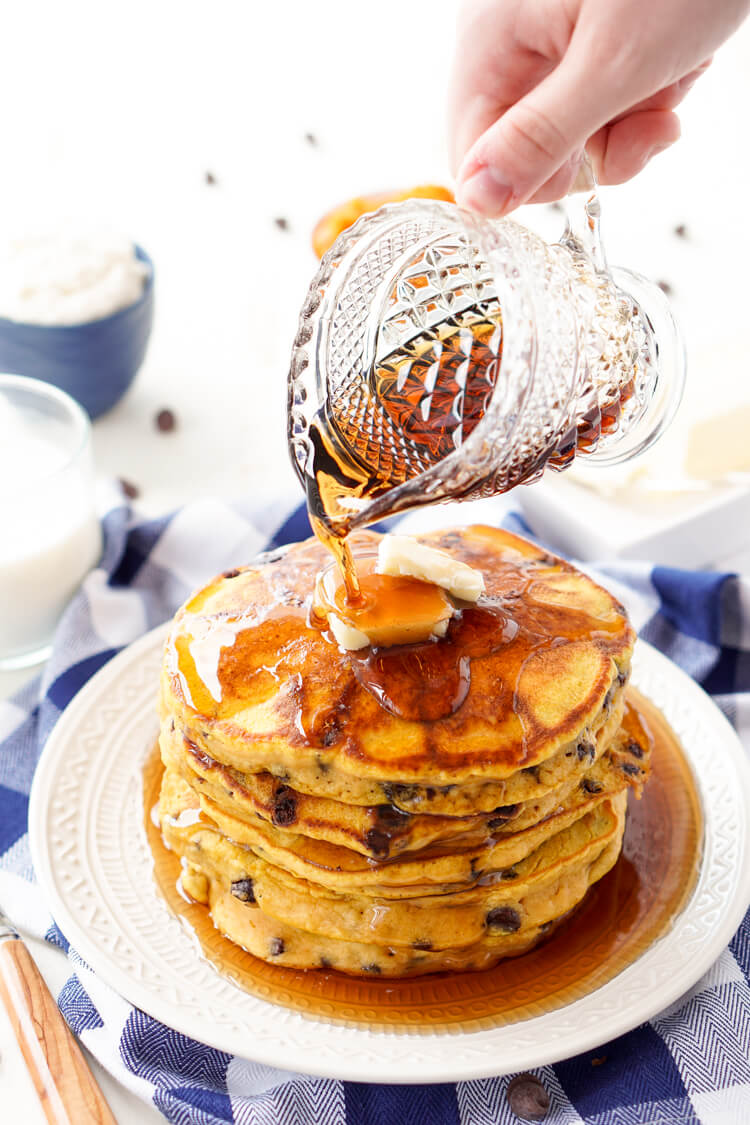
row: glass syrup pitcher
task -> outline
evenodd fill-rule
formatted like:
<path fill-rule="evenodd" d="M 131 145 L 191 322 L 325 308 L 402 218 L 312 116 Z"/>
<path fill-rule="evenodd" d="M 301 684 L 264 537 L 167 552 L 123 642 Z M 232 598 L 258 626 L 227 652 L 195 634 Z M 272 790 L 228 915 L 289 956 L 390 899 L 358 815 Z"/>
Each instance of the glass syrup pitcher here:
<path fill-rule="evenodd" d="M 382 207 L 343 232 L 321 262 L 302 309 L 289 375 L 288 436 L 291 458 L 306 489 L 313 528 L 345 564 L 343 540 L 348 532 L 400 511 L 441 501 L 485 497 L 537 479 L 547 466 L 563 470 L 578 455 L 598 464 L 617 464 L 648 448 L 669 424 L 679 403 L 685 379 L 684 347 L 664 293 L 655 284 L 628 270 L 607 267 L 599 231 L 600 206 L 589 165 L 588 198 L 567 200 L 567 226 L 559 242 L 550 244 L 512 219 L 488 220 L 447 203 L 411 200 Z"/>

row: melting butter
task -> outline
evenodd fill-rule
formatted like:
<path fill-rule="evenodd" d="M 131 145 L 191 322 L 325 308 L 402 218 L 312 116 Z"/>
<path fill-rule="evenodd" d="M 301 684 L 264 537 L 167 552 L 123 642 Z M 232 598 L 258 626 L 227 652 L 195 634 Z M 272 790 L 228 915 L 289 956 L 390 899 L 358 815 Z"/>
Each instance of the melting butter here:
<path fill-rule="evenodd" d="M 485 585 L 482 573 L 444 552 L 427 546 L 410 537 L 388 534 L 380 540 L 378 551 L 377 572 L 385 575 L 410 577 L 436 585 L 462 601 L 475 602 L 484 593 Z"/>

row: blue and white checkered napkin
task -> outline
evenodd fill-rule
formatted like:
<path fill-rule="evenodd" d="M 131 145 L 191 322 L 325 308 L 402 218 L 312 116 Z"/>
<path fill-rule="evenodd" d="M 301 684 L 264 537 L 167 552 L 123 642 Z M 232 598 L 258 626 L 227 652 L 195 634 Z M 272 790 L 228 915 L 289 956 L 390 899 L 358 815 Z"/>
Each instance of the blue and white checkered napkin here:
<path fill-rule="evenodd" d="M 58 997 L 66 1019 L 94 1055 L 131 1090 L 153 1103 L 174 1123 L 278 1125 L 491 1125 L 518 1122 L 504 1099 L 508 1078 L 420 1087 L 382 1086 L 308 1078 L 254 1064 L 187 1039 L 127 1004 L 92 974 L 54 924 L 34 883 L 26 832 L 29 788 L 39 752 L 61 711 L 92 674 L 125 645 L 172 614 L 192 588 L 224 569 L 250 559 L 258 550 L 304 537 L 310 530 L 303 509 L 279 502 L 251 511 L 205 500 L 164 519 L 136 524 L 119 500 L 104 520 L 105 548 L 101 567 L 89 575 L 60 625 L 52 659 L 43 677 L 10 702 L 0 703 L 0 901 L 22 927 L 62 947 L 73 972 Z M 750 1121 L 750 914 L 726 951 L 692 991 L 659 1017 L 597 1050 L 536 1071 L 552 1099 L 546 1125 L 652 1125 L 735 1125 Z M 630 563 L 600 567 L 606 582 L 627 605 L 639 633 L 682 666 L 710 692 L 750 745 L 750 582 L 725 574 L 690 572 Z M 526 531 L 517 515 L 485 504 L 434 513 L 434 524 L 501 519 L 515 530 Z M 401 528 L 424 526 L 424 516 L 403 519 Z M 592 1067 L 592 1058 L 603 1056 L 606 1062 Z"/>

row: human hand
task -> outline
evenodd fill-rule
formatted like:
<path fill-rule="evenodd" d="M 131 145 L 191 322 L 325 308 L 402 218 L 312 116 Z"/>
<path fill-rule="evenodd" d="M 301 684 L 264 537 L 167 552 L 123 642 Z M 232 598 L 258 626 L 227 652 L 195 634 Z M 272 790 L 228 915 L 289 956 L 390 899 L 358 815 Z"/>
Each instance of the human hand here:
<path fill-rule="evenodd" d="M 611 184 L 628 180 L 680 136 L 679 120 L 673 111 L 708 64 L 712 53 L 736 29 L 750 8 L 750 0 L 465 0 L 460 11 L 451 98 L 450 131 L 451 154 L 459 204 L 497 218 L 523 203 L 554 200 L 566 194 L 574 183 L 585 146 L 600 182 Z"/>

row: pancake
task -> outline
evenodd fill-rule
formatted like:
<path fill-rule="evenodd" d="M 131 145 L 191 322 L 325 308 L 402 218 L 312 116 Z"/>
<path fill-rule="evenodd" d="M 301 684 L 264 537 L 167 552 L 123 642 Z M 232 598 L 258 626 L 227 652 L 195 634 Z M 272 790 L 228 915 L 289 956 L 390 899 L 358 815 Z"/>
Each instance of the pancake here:
<path fill-rule="evenodd" d="M 169 846 L 174 846 L 173 828 L 188 828 L 202 848 L 211 849 L 214 868 L 241 871 L 231 879 L 244 877 L 241 867 L 250 863 L 248 852 L 307 882 L 342 893 L 352 891 L 391 898 L 436 893 L 465 888 L 481 880 L 515 879 L 515 866 L 548 839 L 577 822 L 598 805 L 633 784 L 638 792 L 649 767 L 646 750 L 636 759 L 631 750 L 621 750 L 622 763 L 613 757 L 602 759 L 566 801 L 542 819 L 511 832 L 510 824 L 469 843 L 460 839 L 377 863 L 347 848 L 305 838 L 297 834 L 275 831 L 263 822 L 247 823 L 226 812 L 201 791 L 195 792 L 177 773 L 169 769 L 164 779 L 162 803 L 162 830 Z M 623 773 L 622 764 L 628 765 L 628 773 Z M 202 832 L 207 832 L 206 840 L 201 843 Z M 636 772 L 629 769 L 637 761 Z"/>
<path fill-rule="evenodd" d="M 362 855 L 382 860 L 448 840 L 463 847 L 484 843 L 491 835 L 502 835 L 534 825 L 567 804 L 577 801 L 588 791 L 614 793 L 624 784 L 642 785 L 647 773 L 647 747 L 640 747 L 618 727 L 623 709 L 617 706 L 593 743 L 576 756 L 575 766 L 562 785 L 550 790 L 539 785 L 541 796 L 523 803 L 502 807 L 485 814 L 463 817 L 403 813 L 390 804 L 367 808 L 302 794 L 267 774 L 245 775 L 219 764 L 173 732 L 161 738 L 163 761 L 212 804 L 251 825 L 260 820 L 269 825 L 270 838 L 289 847 L 296 834 L 352 849 Z M 616 745 L 622 751 L 616 760 L 612 754 Z"/>
<path fill-rule="evenodd" d="M 184 891 L 209 907 L 216 928 L 257 956 L 284 965 L 390 976 L 479 968 L 525 952 L 551 933 L 616 861 L 620 852 L 629 790 L 638 797 L 650 769 L 650 741 L 625 701 L 634 637 L 623 608 L 612 596 L 571 565 L 502 530 L 475 527 L 423 536 L 422 541 L 483 572 L 485 591 L 476 604 L 457 601 L 445 638 L 418 644 L 344 651 L 311 610 L 316 578 L 330 558 L 316 541 L 303 542 L 221 575 L 191 597 L 176 617 L 165 646 L 160 692 L 160 750 L 165 767 L 158 810 L 163 840 L 182 859 Z M 374 553 L 379 536 L 365 531 L 350 538 L 356 557 Z"/>
<path fill-rule="evenodd" d="M 579 901 L 589 884 L 589 872 L 606 848 L 622 837 L 626 793 L 596 803 L 580 818 L 545 841 L 515 866 L 512 879 L 489 880 L 477 879 L 471 887 L 457 892 L 392 900 L 353 893 L 341 894 L 293 877 L 256 855 L 252 856 L 203 823 L 189 824 L 164 812 L 164 819 L 177 822 L 165 831 L 169 844 L 213 885 L 221 885 L 227 893 L 238 887 L 239 896 L 278 921 L 316 936 L 373 945 L 413 949 L 415 944 L 436 950 L 457 949 L 480 942 L 488 931 L 514 933 L 539 927 L 565 913 Z M 164 801 L 173 812 L 180 806 L 178 789 L 165 774 Z M 227 858 L 227 846 L 232 850 L 231 862 Z M 181 796 L 191 800 L 184 789 Z"/>
<path fill-rule="evenodd" d="M 407 977 L 443 971 L 462 971 L 488 968 L 505 958 L 522 955 L 550 935 L 561 920 L 523 933 L 489 935 L 475 947 L 438 951 L 395 949 L 361 943 L 316 937 L 270 918 L 259 909 L 248 909 L 230 894 L 210 883 L 207 895 L 212 918 L 216 928 L 232 941 L 259 958 L 280 965 L 301 969 L 331 969 L 357 976 Z M 616 853 L 601 856 L 598 864 L 603 870 L 616 859 Z"/>
<path fill-rule="evenodd" d="M 385 651 L 375 672 L 352 653 L 343 652 L 308 621 L 316 574 L 329 562 L 318 542 L 306 541 L 249 567 L 226 573 L 194 596 L 178 614 L 166 645 L 161 691 L 162 725 L 172 724 L 210 758 L 247 774 L 267 772 L 302 792 L 366 806 L 388 801 L 403 809 L 462 815 L 528 799 L 538 778 L 520 771 L 550 768 L 549 787 L 561 782 L 569 767 L 568 752 L 596 738 L 627 678 L 634 637 L 623 609 L 613 597 L 568 564 L 503 530 L 477 527 L 421 537 L 428 543 L 479 569 L 485 575 L 486 593 L 476 607 L 465 607 L 439 645 Z M 457 664 L 464 659 L 471 675 L 465 697 L 457 710 L 426 721 L 418 711 L 432 690 L 426 680 L 432 658 L 439 659 L 440 698 L 447 698 Z M 376 673 L 389 676 L 393 696 L 389 708 L 367 680 Z M 353 537 L 355 550 L 373 550 L 378 537 L 368 532 Z"/>

